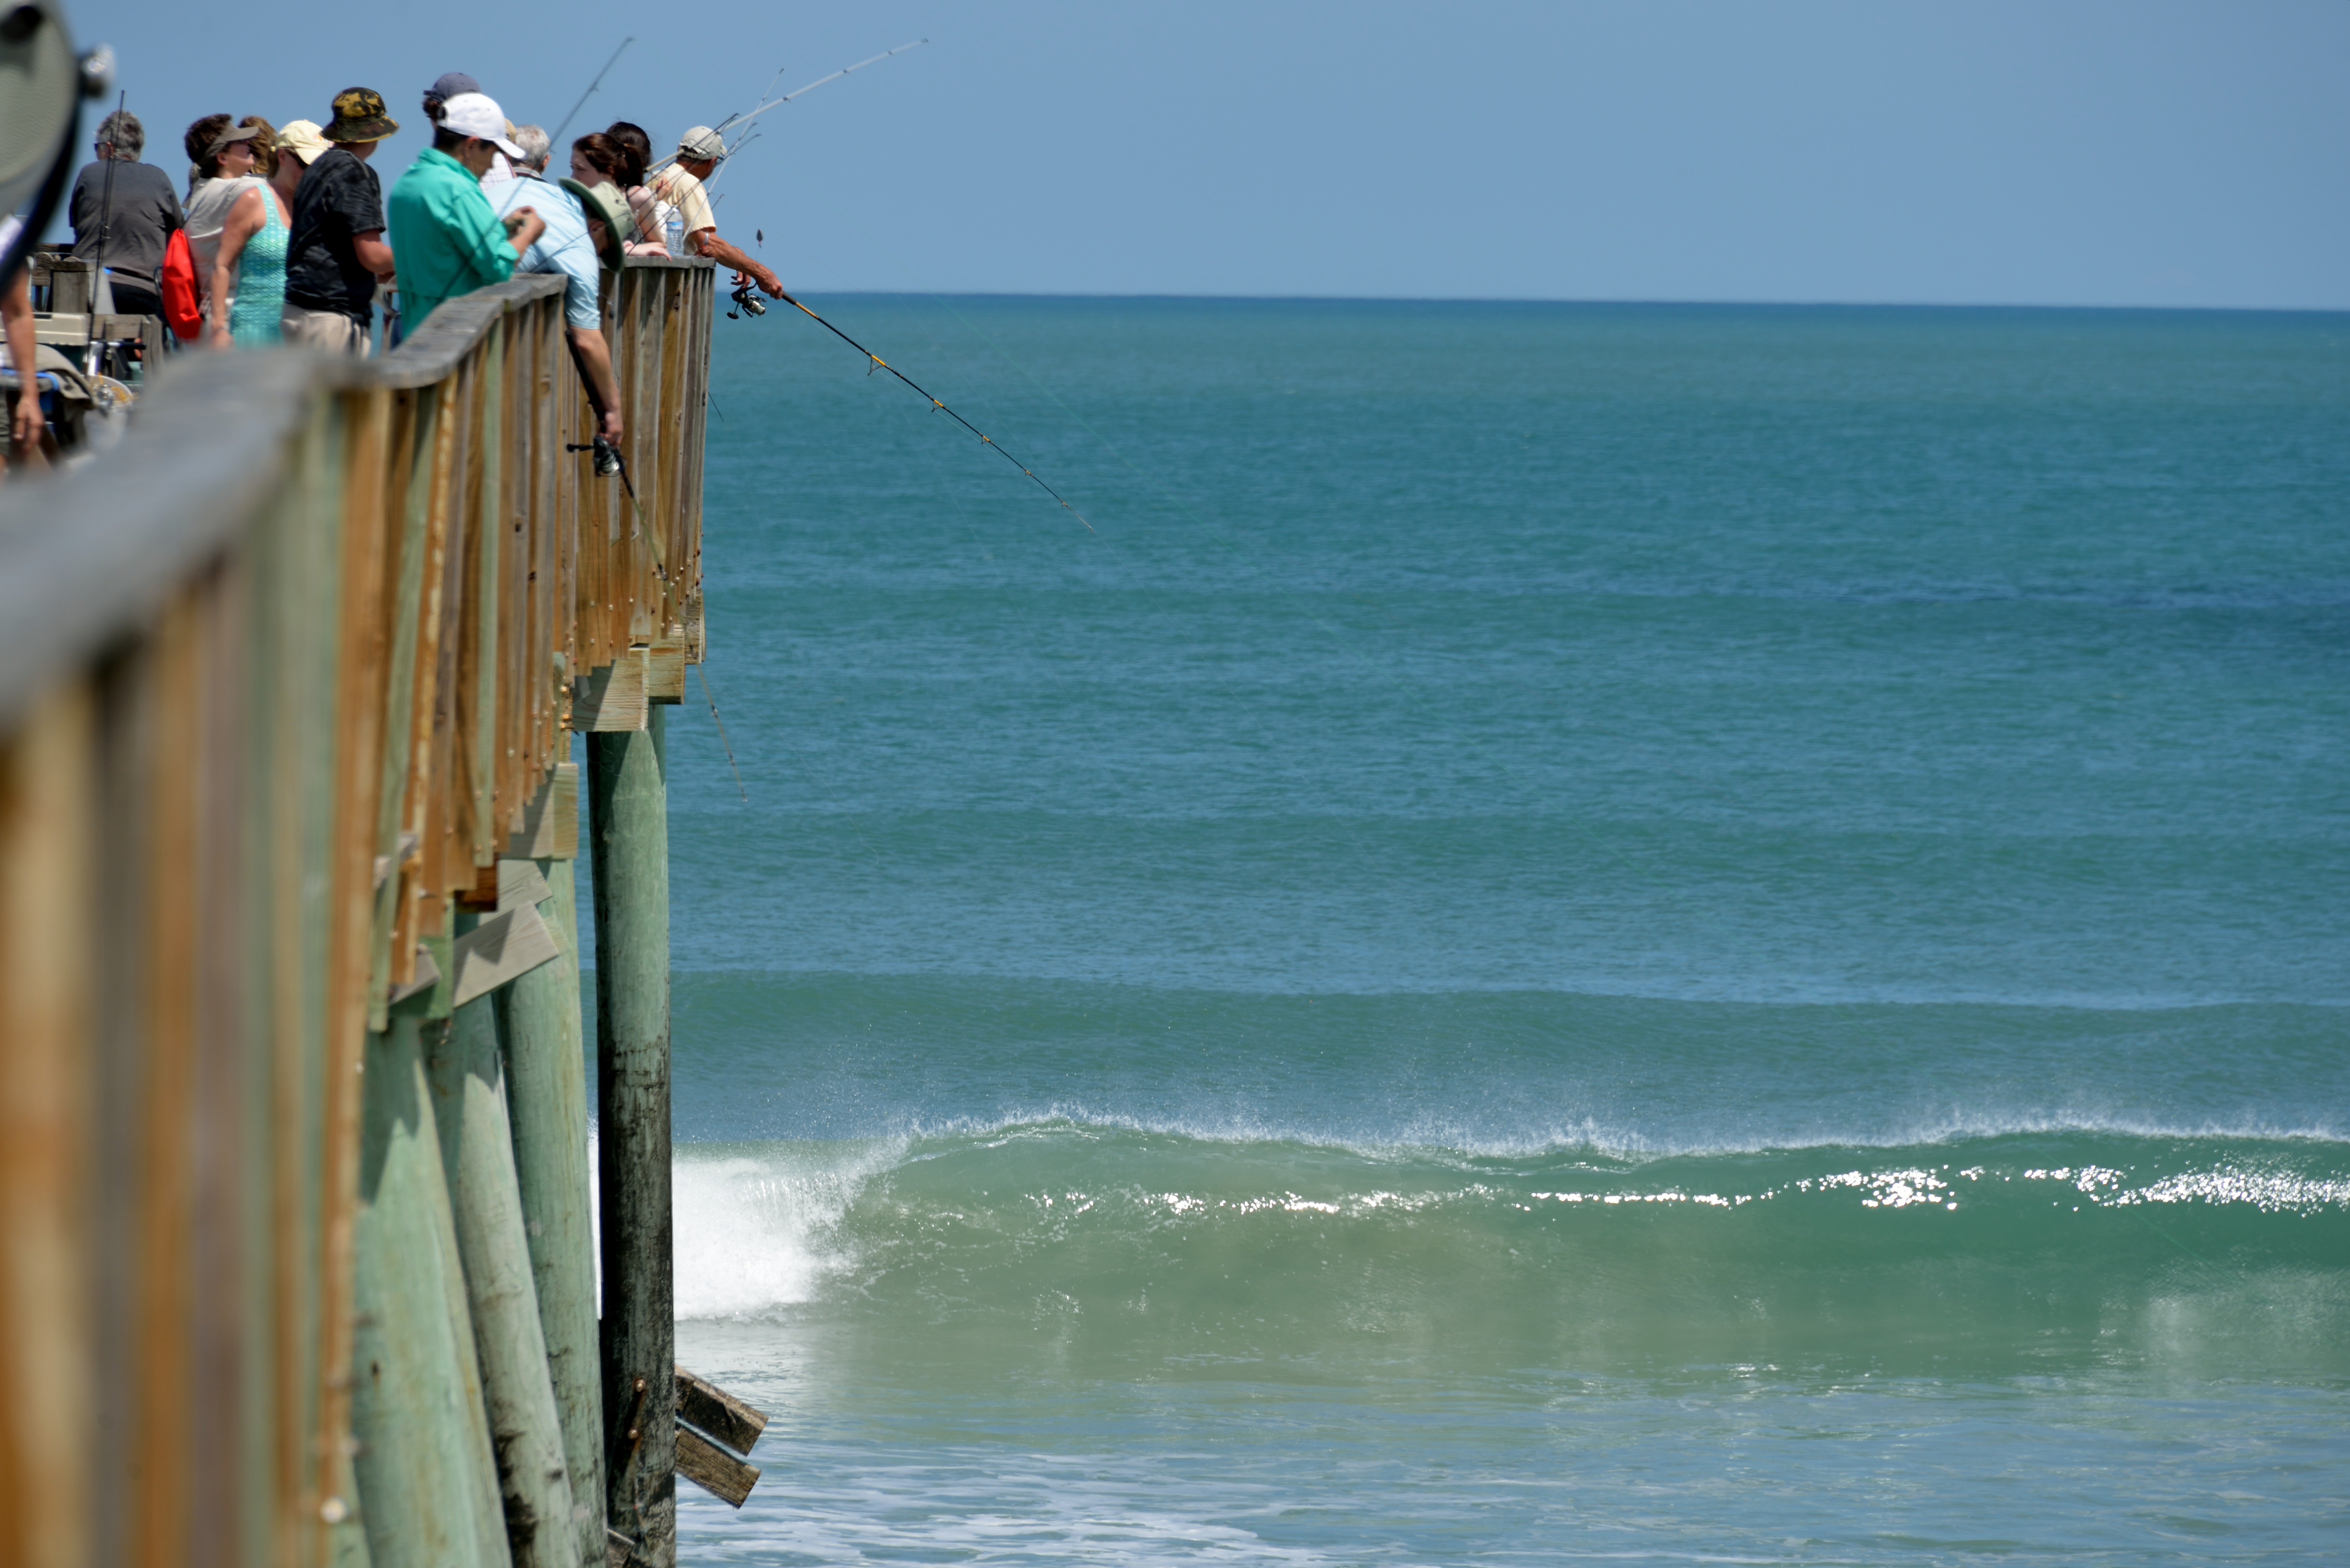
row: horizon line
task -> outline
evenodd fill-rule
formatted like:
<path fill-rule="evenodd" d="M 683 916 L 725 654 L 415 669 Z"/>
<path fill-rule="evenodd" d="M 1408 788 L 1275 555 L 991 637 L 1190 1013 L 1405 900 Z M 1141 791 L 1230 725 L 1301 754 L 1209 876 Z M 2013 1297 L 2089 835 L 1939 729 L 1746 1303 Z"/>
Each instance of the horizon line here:
<path fill-rule="evenodd" d="M 2350 316 L 2350 306 L 2185 305 L 1913 301 L 1857 301 L 1774 299 L 1687 299 L 1590 296 L 1347 295 L 1009 290 L 1005 289 L 909 289 L 833 287 L 802 290 L 812 296 L 903 297 L 915 296 L 1012 300 L 1094 300 L 1106 302 L 1511 306 L 1545 306 L 1617 308 L 2067 312 L 2224 315 Z"/>

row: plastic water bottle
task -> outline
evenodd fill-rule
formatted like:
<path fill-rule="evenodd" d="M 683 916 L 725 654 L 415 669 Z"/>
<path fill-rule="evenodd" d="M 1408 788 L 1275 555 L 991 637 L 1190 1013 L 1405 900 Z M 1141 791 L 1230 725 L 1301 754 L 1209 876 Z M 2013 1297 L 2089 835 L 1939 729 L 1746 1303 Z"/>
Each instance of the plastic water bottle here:
<path fill-rule="evenodd" d="M 673 210 L 669 215 L 664 224 L 665 243 L 669 254 L 674 257 L 681 257 L 685 254 L 684 244 L 684 226 L 681 213 Z"/>

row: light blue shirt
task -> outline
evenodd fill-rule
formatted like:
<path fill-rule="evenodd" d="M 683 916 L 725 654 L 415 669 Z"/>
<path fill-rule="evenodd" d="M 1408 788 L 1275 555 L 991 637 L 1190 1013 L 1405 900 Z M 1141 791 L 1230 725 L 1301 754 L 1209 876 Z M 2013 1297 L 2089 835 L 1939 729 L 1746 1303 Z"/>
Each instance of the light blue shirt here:
<path fill-rule="evenodd" d="M 501 218 L 522 206 L 533 207 L 546 223 L 546 232 L 524 253 L 515 268 L 516 273 L 561 273 L 567 276 L 566 323 L 574 329 L 600 329 L 602 324 L 598 301 L 599 268 L 598 254 L 588 234 L 587 219 L 576 197 L 556 182 L 538 178 L 520 175 L 513 180 L 485 186 L 484 193 Z"/>

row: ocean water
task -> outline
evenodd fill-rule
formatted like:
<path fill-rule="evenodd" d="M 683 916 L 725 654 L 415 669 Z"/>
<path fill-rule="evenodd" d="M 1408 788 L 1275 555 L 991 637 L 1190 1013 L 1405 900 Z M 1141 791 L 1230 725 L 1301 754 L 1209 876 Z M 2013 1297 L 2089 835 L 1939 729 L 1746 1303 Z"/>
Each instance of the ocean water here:
<path fill-rule="evenodd" d="M 671 711 L 680 1358 L 773 1413 L 742 1512 L 685 1488 L 682 1550 L 691 1563 L 2322 1563 L 2350 1553 L 2350 317 L 2249 315 L 841 297 L 813 302 L 1049 479 L 1091 525 L 795 312 L 719 324 L 707 493 L 710 676 L 748 802 L 700 701 Z"/>

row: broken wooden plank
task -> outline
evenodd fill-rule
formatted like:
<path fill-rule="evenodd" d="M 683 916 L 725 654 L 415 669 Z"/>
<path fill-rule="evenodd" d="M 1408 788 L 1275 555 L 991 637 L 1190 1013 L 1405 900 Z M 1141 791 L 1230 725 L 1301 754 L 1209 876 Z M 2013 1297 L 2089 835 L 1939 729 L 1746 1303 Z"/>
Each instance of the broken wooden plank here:
<path fill-rule="evenodd" d="M 681 1366 L 675 1367 L 677 1407 L 680 1417 L 736 1451 L 747 1456 L 754 1446 L 768 1419 L 767 1415 Z"/>
<path fill-rule="evenodd" d="M 738 1509 L 742 1507 L 761 1476 L 761 1469 L 735 1457 L 681 1420 L 676 1428 L 676 1472 Z"/>
<path fill-rule="evenodd" d="M 567 762 L 554 767 L 525 811 L 522 829 L 510 835 L 504 853 L 506 857 L 524 859 L 577 858 L 578 764 Z"/>
<path fill-rule="evenodd" d="M 462 1006 L 561 955 L 559 946 L 534 906 L 520 906 L 499 911 L 454 941 L 452 951 L 454 967 L 452 1006 Z"/>
<path fill-rule="evenodd" d="M 535 907 L 552 896 L 552 889 L 533 858 L 502 858 L 497 865 L 498 890 L 495 908 L 505 909 L 525 905 Z"/>

